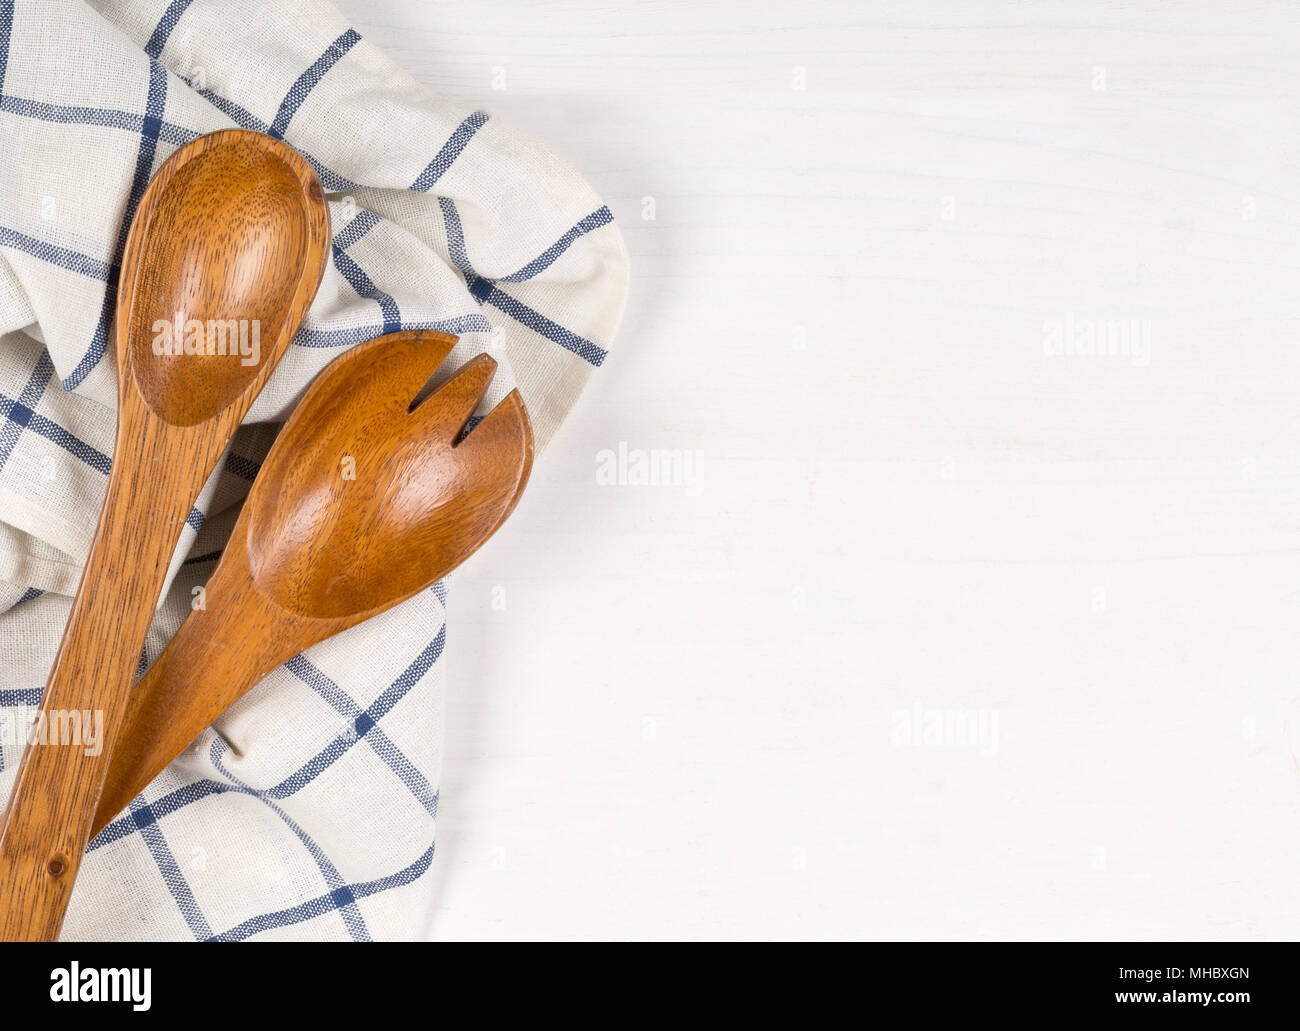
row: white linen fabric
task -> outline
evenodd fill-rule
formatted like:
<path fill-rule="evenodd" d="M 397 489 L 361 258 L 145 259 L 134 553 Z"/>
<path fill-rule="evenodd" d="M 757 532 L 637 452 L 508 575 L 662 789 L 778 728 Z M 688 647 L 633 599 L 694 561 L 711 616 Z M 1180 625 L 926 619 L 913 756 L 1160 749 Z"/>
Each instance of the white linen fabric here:
<path fill-rule="evenodd" d="M 461 336 L 441 374 L 485 350 L 501 363 L 480 414 L 518 385 L 543 449 L 610 347 L 627 291 L 627 254 L 609 211 L 576 173 L 544 148 L 468 105 L 433 97 L 361 38 L 332 7 L 317 0 L 101 0 L 93 2 L 0 2 L 0 572 L 0 794 L 7 797 L 93 534 L 111 460 L 116 401 L 111 316 L 125 232 L 150 176 L 175 149 L 202 134 L 236 125 L 281 137 L 311 161 L 331 202 L 333 255 L 306 321 L 189 516 L 140 665 L 154 661 L 189 610 L 192 590 L 208 577 L 276 429 L 318 371 L 350 346 L 397 329 L 436 328 Z M 445 588 L 441 584 L 371 621 L 308 650 L 266 678 L 201 737 L 90 845 L 65 926 L 64 940 L 412 939 L 430 929 L 444 680 Z"/>

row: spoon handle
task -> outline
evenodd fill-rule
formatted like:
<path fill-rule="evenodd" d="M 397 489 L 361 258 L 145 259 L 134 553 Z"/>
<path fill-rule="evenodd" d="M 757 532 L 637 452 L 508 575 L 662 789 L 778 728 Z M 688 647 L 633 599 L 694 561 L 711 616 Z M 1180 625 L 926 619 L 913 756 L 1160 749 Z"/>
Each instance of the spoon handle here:
<path fill-rule="evenodd" d="M 114 460 L 97 529 L 72 609 L 16 779 L 0 835 L 0 940 L 56 940 L 109 765 L 112 747 L 170 559 L 191 507 L 221 448 L 206 462 L 212 444 L 199 434 L 171 432 L 138 407 L 129 405 L 121 413 Z"/>

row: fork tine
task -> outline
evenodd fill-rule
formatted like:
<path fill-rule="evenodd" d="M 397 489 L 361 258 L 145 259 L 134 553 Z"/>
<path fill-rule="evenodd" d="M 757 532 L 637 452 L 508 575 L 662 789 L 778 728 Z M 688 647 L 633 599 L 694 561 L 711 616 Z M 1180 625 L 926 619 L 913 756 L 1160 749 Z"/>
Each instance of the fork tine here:
<path fill-rule="evenodd" d="M 318 396 L 328 387 L 346 392 L 353 402 L 360 402 L 364 397 L 372 400 L 390 392 L 393 403 L 399 403 L 404 413 L 411 402 L 428 382 L 457 342 L 457 337 L 430 330 L 414 330 L 386 334 L 363 343 L 329 364 L 320 374 L 315 392 Z M 360 383 L 366 383 L 363 393 L 358 392 Z"/>
<path fill-rule="evenodd" d="M 376 349 L 376 361 L 393 363 L 395 373 L 401 376 L 403 384 L 410 389 L 408 403 L 414 399 L 431 378 L 457 342 L 457 337 L 431 331 L 414 331 L 407 333 L 391 334 L 378 338 L 374 343 L 385 342 Z"/>
<path fill-rule="evenodd" d="M 420 420 L 424 428 L 442 433 L 449 443 L 460 434 L 490 381 L 497 366 L 496 361 L 486 354 L 479 354 L 464 365 L 448 380 L 417 405 L 412 416 Z"/>
<path fill-rule="evenodd" d="M 471 451 L 493 451 L 500 455 L 515 453 L 519 454 L 519 463 L 515 468 L 516 477 L 521 486 L 527 479 L 533 456 L 533 443 L 531 426 L 520 393 L 516 387 L 494 407 L 473 430 L 457 446 Z M 509 468 L 509 464 L 501 463 L 497 466 L 504 474 Z"/>

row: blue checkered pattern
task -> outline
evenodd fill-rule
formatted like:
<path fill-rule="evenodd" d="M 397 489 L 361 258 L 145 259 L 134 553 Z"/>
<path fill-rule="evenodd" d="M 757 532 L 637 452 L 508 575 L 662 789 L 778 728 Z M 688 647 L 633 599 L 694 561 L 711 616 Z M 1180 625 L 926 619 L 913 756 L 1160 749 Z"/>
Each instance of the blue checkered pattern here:
<path fill-rule="evenodd" d="M 543 445 L 589 374 L 605 360 L 625 291 L 624 253 L 610 213 L 562 166 L 543 163 L 480 110 L 444 110 L 394 70 L 376 80 L 379 55 L 325 3 L 283 5 L 196 0 L 50 5 L 0 2 L 0 121 L 8 180 L 28 182 L 59 145 L 58 168 L 93 170 L 98 182 L 64 185 L 41 205 L 73 214 L 41 219 L 28 202 L 0 207 L 0 417 L 0 546 L 18 550 L 34 581 L 0 584 L 0 656 L 18 679 L 0 686 L 0 707 L 36 705 L 111 463 L 112 321 L 117 280 L 129 225 L 153 171 L 176 147 L 230 123 L 286 140 L 307 158 L 331 197 L 333 256 L 319 298 L 248 421 L 267 425 L 283 418 L 309 379 L 339 352 L 381 333 L 427 327 L 460 335 L 450 366 L 504 339 L 488 407 L 518 383 L 533 411 Z M 68 925 L 72 937 L 168 937 L 219 940 L 295 936 L 360 940 L 411 936 L 434 853 L 439 745 L 423 719 L 436 719 L 441 697 L 445 591 L 441 584 L 395 610 L 293 659 L 244 699 L 92 842 Z M 163 604 L 140 660 L 144 672 L 186 613 L 192 591 L 210 572 L 272 434 L 257 424 L 240 435 L 187 519 Z M 69 77 L 48 66 L 51 39 L 84 64 L 100 60 L 119 77 L 112 105 L 76 94 L 75 80 L 96 81 L 93 66 Z M 0 768 L 11 774 L 18 751 L 6 743 Z M 113 20 L 121 35 L 104 33 L 100 16 Z"/>

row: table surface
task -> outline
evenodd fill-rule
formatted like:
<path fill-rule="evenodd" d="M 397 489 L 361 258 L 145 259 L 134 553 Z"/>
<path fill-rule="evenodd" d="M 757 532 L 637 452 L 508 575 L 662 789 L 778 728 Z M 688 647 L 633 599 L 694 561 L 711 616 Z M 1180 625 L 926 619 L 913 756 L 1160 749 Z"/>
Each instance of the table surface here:
<path fill-rule="evenodd" d="M 434 938 L 1294 938 L 1300 931 L 1300 688 L 1300 346 L 1297 20 L 1285 4 L 1024 3 L 511 2 L 340 0 L 359 30 L 434 91 L 471 98 L 566 156 L 609 201 L 633 255 L 632 295 L 615 351 L 540 464 L 519 512 L 453 585 Z M 695 459 L 681 487 L 600 486 L 597 456 L 620 447 Z"/>

